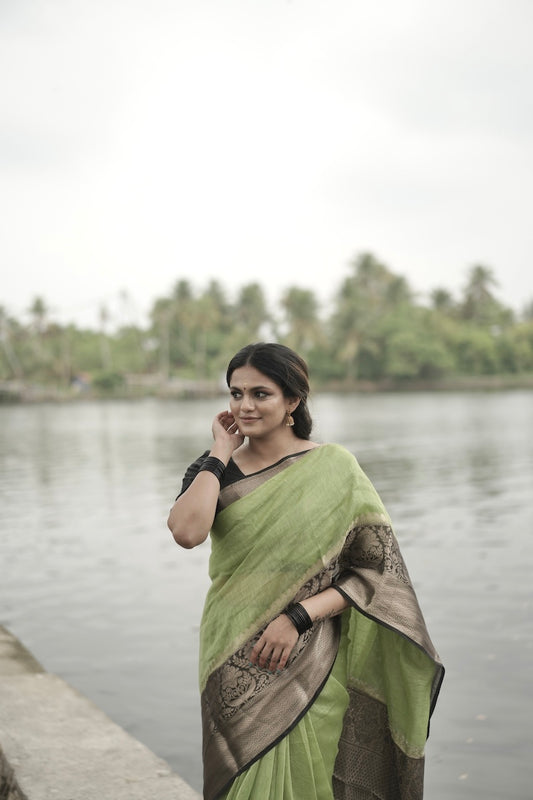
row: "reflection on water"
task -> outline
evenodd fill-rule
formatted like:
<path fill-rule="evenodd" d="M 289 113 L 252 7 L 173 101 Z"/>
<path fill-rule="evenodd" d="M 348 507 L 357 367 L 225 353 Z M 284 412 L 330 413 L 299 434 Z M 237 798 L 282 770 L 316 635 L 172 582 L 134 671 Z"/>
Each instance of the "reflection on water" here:
<path fill-rule="evenodd" d="M 211 418 L 225 403 L 209 401 L 114 403 L 0 407 L 0 516 L 1 538 L 0 620 L 26 643 L 48 670 L 59 673 L 105 709 L 109 715 L 171 763 L 191 783 L 200 789 L 200 738 L 197 675 L 198 626 L 207 582 L 208 543 L 190 552 L 174 546 L 164 522 L 186 466 L 209 445 Z M 433 638 L 448 668 L 428 747 L 426 795 L 430 800 L 530 798 L 529 757 L 533 705 L 529 688 L 533 665 L 533 635 L 531 627 L 533 428 L 533 395 L 527 391 L 485 394 L 397 394 L 350 396 L 323 395 L 314 399 L 315 439 L 340 442 L 355 453 L 382 495 L 392 517 Z"/>

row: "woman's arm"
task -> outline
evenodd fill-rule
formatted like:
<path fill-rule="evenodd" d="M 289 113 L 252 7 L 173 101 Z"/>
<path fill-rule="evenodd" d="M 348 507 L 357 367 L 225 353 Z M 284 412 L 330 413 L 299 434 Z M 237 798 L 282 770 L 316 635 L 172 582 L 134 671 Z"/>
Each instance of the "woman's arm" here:
<path fill-rule="evenodd" d="M 183 547 L 189 549 L 198 545 L 206 539 L 213 524 L 220 490 L 220 481 L 211 471 L 200 470 L 186 491 L 176 501 L 171 509 L 167 523 L 176 542 Z M 237 430 L 233 416 L 225 410 L 216 416 L 212 428 L 215 441 L 208 455 L 219 458 L 226 466 L 232 454 L 242 443 L 244 438 Z"/>
<path fill-rule="evenodd" d="M 337 615 L 341 613 L 349 606 L 349 603 L 343 595 L 333 587 L 329 587 L 323 591 L 302 601 L 301 604 L 305 609 L 314 623 L 318 622 Z"/>
<path fill-rule="evenodd" d="M 252 650 L 250 657 L 252 663 L 262 668 L 269 668 L 272 672 L 283 669 L 299 637 L 298 633 L 292 621 L 283 612 L 269 624 Z M 305 609 L 314 623 L 340 614 L 350 604 L 334 587 L 329 587 L 323 591 L 302 601 L 301 604 Z"/>

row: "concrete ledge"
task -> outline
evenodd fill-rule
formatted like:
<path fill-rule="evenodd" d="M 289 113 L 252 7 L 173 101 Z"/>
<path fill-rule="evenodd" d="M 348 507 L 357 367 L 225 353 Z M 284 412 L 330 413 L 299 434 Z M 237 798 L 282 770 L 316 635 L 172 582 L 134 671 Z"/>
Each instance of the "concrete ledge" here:
<path fill-rule="evenodd" d="M 199 800 L 199 795 L 171 770 L 170 766 L 113 722 L 90 701 L 57 676 L 45 672 L 27 650 L 5 628 L 0 629 L 0 800 L 155 800 Z"/>
<path fill-rule="evenodd" d="M 13 772 L 0 747 L 0 800 L 28 800 L 21 795 L 21 794 Z"/>
<path fill-rule="evenodd" d="M 5 628 L 0 625 L 0 676 L 2 683 L 5 676 L 19 676 L 23 674 L 28 674 L 41 673 L 45 672 L 44 668 L 22 644 L 18 639 Z"/>

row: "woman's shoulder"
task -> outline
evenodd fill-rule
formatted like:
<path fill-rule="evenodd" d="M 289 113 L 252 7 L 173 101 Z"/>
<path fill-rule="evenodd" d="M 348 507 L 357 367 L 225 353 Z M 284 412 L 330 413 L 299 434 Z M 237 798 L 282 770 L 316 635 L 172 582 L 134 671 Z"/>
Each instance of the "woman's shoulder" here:
<path fill-rule="evenodd" d="M 331 443 L 325 443 L 318 445 L 325 457 L 348 463 L 358 462 L 355 455 L 342 445 L 333 442 Z"/>
<path fill-rule="evenodd" d="M 357 480 L 365 475 L 355 455 L 344 446 L 334 442 L 322 444 L 314 451 L 319 459 L 319 463 L 337 472 L 341 472 L 347 476 L 351 475 L 353 479 Z"/>

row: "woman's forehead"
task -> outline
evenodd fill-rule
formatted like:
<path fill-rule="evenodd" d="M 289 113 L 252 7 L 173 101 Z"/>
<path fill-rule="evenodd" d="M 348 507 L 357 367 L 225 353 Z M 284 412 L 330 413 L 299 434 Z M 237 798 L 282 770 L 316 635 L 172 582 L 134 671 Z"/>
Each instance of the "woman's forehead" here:
<path fill-rule="evenodd" d="M 245 365 L 234 370 L 231 376 L 230 381 L 231 386 L 242 387 L 246 386 L 248 388 L 260 386 L 267 387 L 267 386 L 274 387 L 278 385 L 273 380 L 266 375 L 250 365 Z"/>

